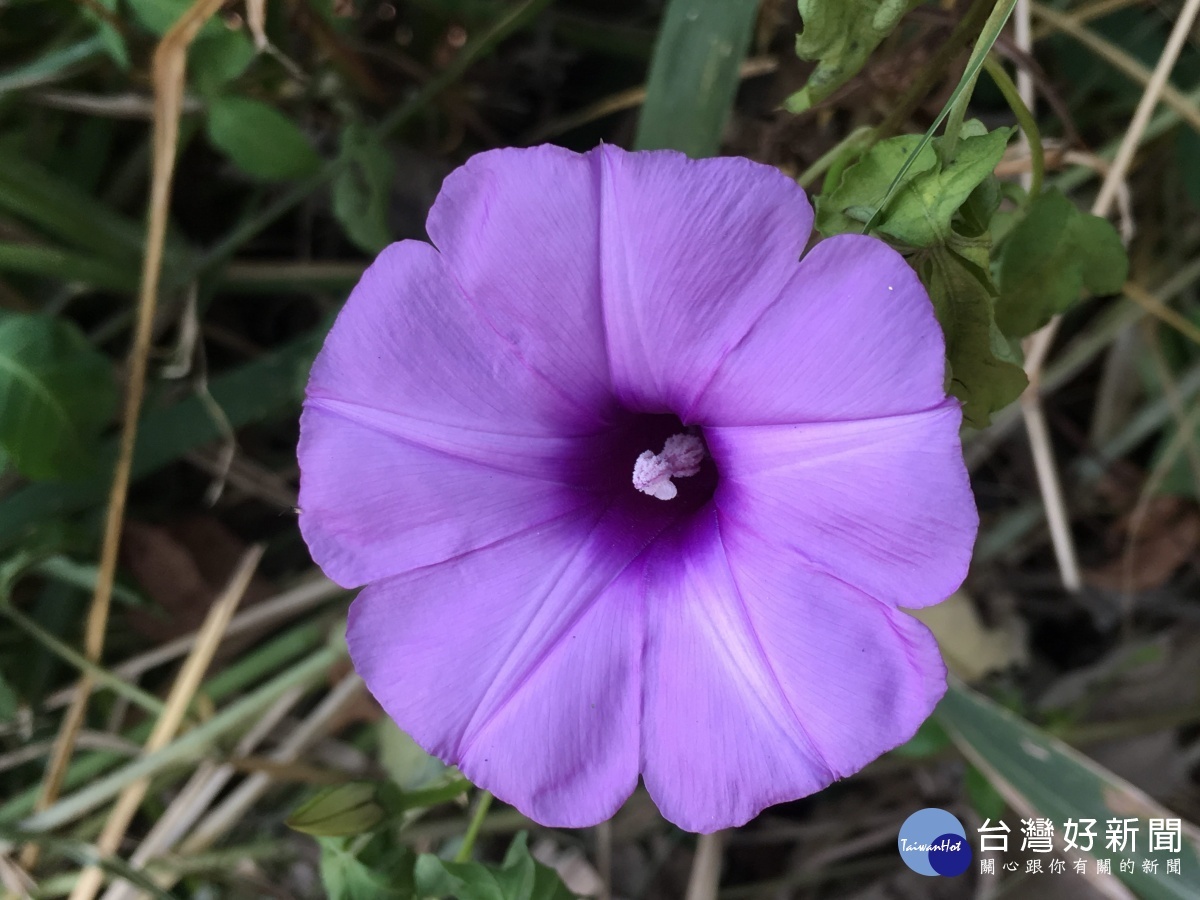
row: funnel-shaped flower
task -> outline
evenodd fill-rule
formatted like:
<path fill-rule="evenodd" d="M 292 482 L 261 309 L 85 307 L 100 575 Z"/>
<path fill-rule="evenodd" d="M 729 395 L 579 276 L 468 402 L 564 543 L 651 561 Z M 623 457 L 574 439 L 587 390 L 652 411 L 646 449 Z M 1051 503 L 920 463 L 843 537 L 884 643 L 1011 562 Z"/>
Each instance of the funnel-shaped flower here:
<path fill-rule="evenodd" d="M 427 220 L 433 245 L 406 241 L 384 250 L 353 291 L 313 368 L 302 419 L 300 525 L 316 562 L 340 585 L 367 585 L 351 608 L 348 637 L 353 662 L 382 706 L 418 743 L 536 820 L 554 826 L 587 826 L 612 815 L 641 778 L 666 817 L 688 830 L 709 831 L 745 822 L 765 806 L 815 792 L 910 737 L 944 692 L 944 668 L 930 632 L 898 608 L 936 604 L 964 578 L 978 522 L 958 441 L 959 407 L 944 395 L 943 339 L 923 286 L 900 256 L 876 239 L 848 234 L 823 241 L 802 258 L 813 218 L 805 193 L 778 171 L 740 159 L 691 160 L 671 152 L 628 153 L 606 145 L 584 156 L 547 146 L 483 153 L 449 176 Z"/>

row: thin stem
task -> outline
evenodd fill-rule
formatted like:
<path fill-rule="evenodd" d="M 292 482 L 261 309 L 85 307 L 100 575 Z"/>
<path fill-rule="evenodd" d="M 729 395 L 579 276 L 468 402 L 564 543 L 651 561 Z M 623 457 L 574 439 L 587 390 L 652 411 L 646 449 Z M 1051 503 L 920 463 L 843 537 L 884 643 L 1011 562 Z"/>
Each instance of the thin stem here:
<path fill-rule="evenodd" d="M 806 188 L 810 187 L 820 176 L 828 172 L 830 180 L 826 182 L 826 190 L 832 184 L 836 186 L 842 172 L 858 151 L 867 147 L 872 139 L 873 132 L 865 125 L 854 130 L 818 159 L 797 178 L 797 183 Z"/>
<path fill-rule="evenodd" d="M 1029 146 L 1031 159 L 1031 177 L 1026 200 L 1026 206 L 1041 193 L 1044 178 L 1045 156 L 1039 128 L 1031 111 L 1022 98 L 1017 87 L 1009 77 L 1002 65 L 990 54 L 984 61 L 984 67 L 1002 93 L 1025 135 Z"/>
<path fill-rule="evenodd" d="M 493 799 L 493 795 L 487 791 L 481 791 L 474 812 L 460 847 L 454 858 L 455 862 L 466 862 L 470 860 L 477 838 Z"/>

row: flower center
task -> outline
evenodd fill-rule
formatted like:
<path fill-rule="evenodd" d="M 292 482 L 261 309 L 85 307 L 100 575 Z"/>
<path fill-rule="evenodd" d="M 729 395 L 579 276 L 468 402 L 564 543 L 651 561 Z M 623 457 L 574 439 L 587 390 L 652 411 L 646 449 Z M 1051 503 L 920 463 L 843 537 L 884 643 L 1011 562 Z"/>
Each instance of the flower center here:
<path fill-rule="evenodd" d="M 689 477 L 697 474 L 706 455 L 704 443 L 698 435 L 681 433 L 667 438 L 660 454 L 647 450 L 639 455 L 635 463 L 632 478 L 633 486 L 639 491 L 662 500 L 672 500 L 678 495 L 678 488 L 670 479 L 680 477 Z"/>

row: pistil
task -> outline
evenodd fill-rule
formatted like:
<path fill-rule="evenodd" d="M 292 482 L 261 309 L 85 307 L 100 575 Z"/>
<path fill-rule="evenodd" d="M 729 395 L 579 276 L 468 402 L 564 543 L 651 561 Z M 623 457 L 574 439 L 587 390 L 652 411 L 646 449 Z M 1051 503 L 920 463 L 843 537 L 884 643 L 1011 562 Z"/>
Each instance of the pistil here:
<path fill-rule="evenodd" d="M 666 441 L 660 454 L 648 450 L 639 455 L 635 463 L 632 479 L 633 485 L 637 490 L 662 500 L 671 500 L 677 496 L 678 489 L 671 479 L 696 475 L 706 454 L 704 443 L 699 436 L 686 433 L 672 435 Z"/>

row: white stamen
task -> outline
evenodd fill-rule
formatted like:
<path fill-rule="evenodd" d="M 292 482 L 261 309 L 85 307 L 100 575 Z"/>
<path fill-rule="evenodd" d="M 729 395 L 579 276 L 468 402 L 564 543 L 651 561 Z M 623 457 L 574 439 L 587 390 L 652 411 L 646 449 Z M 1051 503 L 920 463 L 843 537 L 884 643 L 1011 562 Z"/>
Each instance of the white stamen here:
<path fill-rule="evenodd" d="M 637 490 L 662 500 L 670 500 L 677 496 L 677 486 L 670 480 L 674 477 L 687 477 L 697 474 L 705 454 L 704 442 L 694 434 L 676 434 L 667 439 L 660 455 L 647 450 L 637 458 L 633 472 L 633 485 Z"/>

